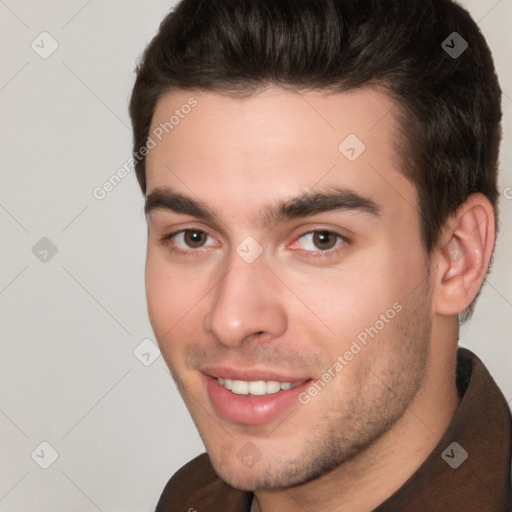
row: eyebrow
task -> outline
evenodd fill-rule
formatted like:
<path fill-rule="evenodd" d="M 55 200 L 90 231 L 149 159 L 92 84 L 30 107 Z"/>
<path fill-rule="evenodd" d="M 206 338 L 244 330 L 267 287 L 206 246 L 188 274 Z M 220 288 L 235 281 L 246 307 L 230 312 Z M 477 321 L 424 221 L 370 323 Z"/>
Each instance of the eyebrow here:
<path fill-rule="evenodd" d="M 315 192 L 309 191 L 294 197 L 263 208 L 258 217 L 258 224 L 263 228 L 270 228 L 276 224 L 321 213 L 335 211 L 354 211 L 371 215 L 379 218 L 381 214 L 381 208 L 371 199 L 346 188 L 333 186 L 325 190 Z M 157 188 L 147 195 L 144 210 L 146 215 L 155 210 L 165 210 L 180 214 L 191 216 L 214 223 L 219 217 L 218 213 L 202 202 L 182 194 L 170 188 Z"/>

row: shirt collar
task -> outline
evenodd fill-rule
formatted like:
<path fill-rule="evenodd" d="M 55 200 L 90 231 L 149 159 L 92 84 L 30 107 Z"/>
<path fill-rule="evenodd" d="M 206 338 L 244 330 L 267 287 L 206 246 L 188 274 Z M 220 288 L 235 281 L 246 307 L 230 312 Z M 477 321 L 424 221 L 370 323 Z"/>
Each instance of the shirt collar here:
<path fill-rule="evenodd" d="M 511 452 L 512 422 L 510 410 L 504 397 L 490 374 L 480 359 L 468 349 L 459 348 L 457 354 L 457 385 L 461 401 L 449 426 L 436 447 L 422 465 L 401 488 L 377 508 L 374 512 L 452 510 L 472 510 L 509 512 L 511 505 Z"/>
<path fill-rule="evenodd" d="M 373 511 L 376 512 L 428 512 L 446 510 L 477 510 L 481 512 L 511 512 L 512 495 L 511 486 L 511 456 L 512 418 L 506 400 L 481 360 L 468 349 L 459 348 L 457 354 L 457 386 L 461 400 L 452 420 L 436 447 L 420 467 L 401 488 Z M 192 461 L 183 468 L 169 481 L 156 508 L 156 512 L 168 512 L 180 510 L 250 512 L 253 493 L 234 489 L 216 475 L 207 454 L 203 454 Z"/>

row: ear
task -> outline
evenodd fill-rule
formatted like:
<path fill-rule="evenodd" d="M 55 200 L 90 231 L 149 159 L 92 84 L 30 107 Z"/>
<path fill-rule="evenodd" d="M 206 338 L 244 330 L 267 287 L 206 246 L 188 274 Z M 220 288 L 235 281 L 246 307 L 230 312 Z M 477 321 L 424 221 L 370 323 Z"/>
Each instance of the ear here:
<path fill-rule="evenodd" d="M 481 193 L 470 195 L 451 218 L 447 221 L 442 233 L 436 252 L 438 266 L 437 267 L 433 307 L 435 312 L 442 315 L 453 316 L 463 311 L 469 306 L 478 293 L 484 281 L 490 262 L 495 242 L 495 215 L 490 201 Z"/>

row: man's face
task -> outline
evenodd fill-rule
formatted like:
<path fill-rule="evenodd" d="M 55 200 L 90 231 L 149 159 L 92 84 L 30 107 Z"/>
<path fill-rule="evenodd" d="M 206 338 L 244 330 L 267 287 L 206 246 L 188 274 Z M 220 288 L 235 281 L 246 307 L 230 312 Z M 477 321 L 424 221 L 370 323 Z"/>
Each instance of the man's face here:
<path fill-rule="evenodd" d="M 149 135 L 178 111 L 178 119 L 147 156 L 147 181 L 149 234 L 146 271 L 148 310 L 157 341 L 220 477 L 240 489 L 270 489 L 296 485 L 325 473 L 377 441 L 403 416 L 422 384 L 426 370 L 432 319 L 428 261 L 421 240 L 416 188 L 403 176 L 394 143 L 397 131 L 391 102 L 383 93 L 368 89 L 328 95 L 317 91 L 299 94 L 270 88 L 242 99 L 204 91 L 172 91 L 159 99 Z M 197 202 L 214 214 L 208 218 L 189 208 Z M 167 197 L 171 192 L 191 199 L 186 202 Z M 314 201 L 293 201 L 300 196 L 316 196 Z M 194 108 L 183 108 L 192 98 L 198 103 Z M 293 202 L 292 206 L 279 209 L 280 204 Z"/>

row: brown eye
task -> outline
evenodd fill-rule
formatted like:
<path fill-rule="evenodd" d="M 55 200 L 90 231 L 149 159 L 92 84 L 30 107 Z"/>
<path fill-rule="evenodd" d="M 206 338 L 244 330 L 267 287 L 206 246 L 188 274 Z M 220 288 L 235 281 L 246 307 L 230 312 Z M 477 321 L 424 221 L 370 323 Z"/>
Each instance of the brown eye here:
<path fill-rule="evenodd" d="M 297 244 L 305 253 L 309 253 L 308 256 L 316 257 L 319 256 L 327 256 L 332 255 L 343 248 L 344 244 L 348 243 L 348 240 L 343 236 L 335 232 L 326 230 L 317 230 L 313 231 L 307 232 L 298 238 Z"/>
<path fill-rule="evenodd" d="M 184 230 L 184 241 L 187 246 L 191 248 L 201 248 L 206 241 L 208 235 L 205 232 L 197 230 Z"/>
<path fill-rule="evenodd" d="M 205 249 L 215 245 L 213 237 L 212 237 L 202 230 L 194 229 L 185 229 L 165 235 L 161 240 L 164 246 L 177 253 L 186 254 L 201 253 L 200 249 Z"/>
<path fill-rule="evenodd" d="M 316 247 L 322 250 L 327 250 L 331 249 L 336 246 L 338 235 L 328 231 L 318 231 L 314 232 L 313 241 Z"/>

